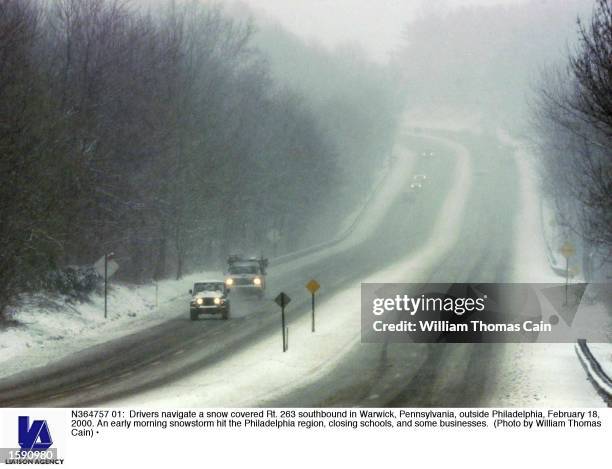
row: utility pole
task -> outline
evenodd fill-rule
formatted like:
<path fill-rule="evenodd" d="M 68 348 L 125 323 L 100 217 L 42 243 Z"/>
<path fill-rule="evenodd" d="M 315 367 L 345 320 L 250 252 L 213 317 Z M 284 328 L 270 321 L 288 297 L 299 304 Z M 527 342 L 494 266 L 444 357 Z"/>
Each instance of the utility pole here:
<path fill-rule="evenodd" d="M 108 303 L 108 261 L 114 256 L 114 252 L 104 253 L 104 318 L 107 319 Z"/>
<path fill-rule="evenodd" d="M 104 317 L 106 320 L 107 316 L 107 297 L 108 275 L 108 254 L 105 253 L 104 258 Z"/>

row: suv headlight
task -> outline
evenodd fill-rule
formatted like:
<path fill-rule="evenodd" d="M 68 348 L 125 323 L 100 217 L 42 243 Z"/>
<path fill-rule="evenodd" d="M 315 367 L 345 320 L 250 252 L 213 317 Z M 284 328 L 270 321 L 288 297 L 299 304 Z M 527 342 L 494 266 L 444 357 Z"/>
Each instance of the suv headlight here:
<path fill-rule="evenodd" d="M 203 300 L 202 298 L 198 298 L 197 297 L 196 302 L 198 305 L 202 305 L 203 304 Z"/>
<path fill-rule="evenodd" d="M 224 301 L 221 298 L 217 297 L 215 297 L 213 301 L 215 305 L 219 305 Z"/>
<path fill-rule="evenodd" d="M 260 284 L 262 283 L 260 278 L 259 277 L 255 277 L 253 280 L 254 285 L 258 286 L 262 285 Z"/>
<path fill-rule="evenodd" d="M 226 285 L 230 286 L 233 285 L 234 281 L 234 279 L 232 278 L 227 278 L 225 282 L 226 284 Z"/>

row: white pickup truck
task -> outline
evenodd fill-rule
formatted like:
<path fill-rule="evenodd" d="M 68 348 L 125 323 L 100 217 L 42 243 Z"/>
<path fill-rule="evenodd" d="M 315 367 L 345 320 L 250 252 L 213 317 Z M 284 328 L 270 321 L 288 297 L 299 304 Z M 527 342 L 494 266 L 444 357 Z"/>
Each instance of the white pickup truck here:
<path fill-rule="evenodd" d="M 230 303 L 227 290 L 224 282 L 220 280 L 196 282 L 193 287 L 189 292 L 192 296 L 190 303 L 190 316 L 191 320 L 197 320 L 200 314 L 213 314 L 220 315 L 223 320 L 229 319 L 230 311 Z"/>
<path fill-rule="evenodd" d="M 247 294 L 255 294 L 260 299 L 264 297 L 266 285 L 266 270 L 268 263 L 268 259 L 261 257 L 242 257 L 237 255 L 233 255 L 228 257 L 228 268 L 225 277 L 225 284 L 228 291 Z"/>

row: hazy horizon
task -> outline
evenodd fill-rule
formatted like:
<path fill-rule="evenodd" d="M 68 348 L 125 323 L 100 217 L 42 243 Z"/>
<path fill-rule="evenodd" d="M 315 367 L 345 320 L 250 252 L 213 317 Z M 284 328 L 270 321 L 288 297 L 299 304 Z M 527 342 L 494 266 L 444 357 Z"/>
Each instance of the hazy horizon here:
<path fill-rule="evenodd" d="M 331 49 L 348 45 L 361 47 L 369 57 L 379 62 L 386 62 L 392 52 L 401 42 L 402 33 L 406 23 L 420 14 L 449 8 L 477 5 L 491 5 L 523 3 L 528 0 L 435 0 L 431 1 L 419 0 L 380 0 L 376 2 L 367 0 L 221 0 L 225 4 L 232 5 L 242 3 L 248 5 L 255 13 L 264 15 L 270 19 L 278 22 L 287 29 L 307 41 L 317 42 Z"/>

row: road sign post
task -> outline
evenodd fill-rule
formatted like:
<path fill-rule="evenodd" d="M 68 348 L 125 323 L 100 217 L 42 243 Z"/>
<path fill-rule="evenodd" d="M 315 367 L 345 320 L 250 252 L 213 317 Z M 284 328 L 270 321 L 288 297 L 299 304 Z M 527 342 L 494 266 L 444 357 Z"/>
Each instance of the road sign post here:
<path fill-rule="evenodd" d="M 282 292 L 275 298 L 275 302 L 281 307 L 281 316 L 282 338 L 283 352 L 286 352 L 288 349 L 288 328 L 286 328 L 285 311 L 285 306 L 287 306 L 291 300 L 291 298 L 283 292 Z"/>
<path fill-rule="evenodd" d="M 569 275 L 570 273 L 569 268 L 569 258 L 575 254 L 575 248 L 569 242 L 565 242 L 560 249 L 561 254 L 566 258 L 566 271 L 565 294 L 565 301 L 564 305 L 567 306 L 568 304 L 568 297 Z"/>
<path fill-rule="evenodd" d="M 116 273 L 119 268 L 119 264 L 113 259 L 114 253 L 110 252 L 105 254 L 93 264 L 94 270 L 103 278 L 104 282 L 104 318 L 107 319 L 107 307 L 108 303 L 107 299 L 108 289 L 108 280 Z"/>
<path fill-rule="evenodd" d="M 108 274 L 108 256 L 109 255 L 105 254 L 104 259 L 104 317 L 106 320 L 107 316 L 107 296 Z"/>
<path fill-rule="evenodd" d="M 311 293 L 312 315 L 312 329 L 311 327 L 313 334 L 315 331 L 315 293 L 320 289 L 320 285 L 315 279 L 311 279 L 306 285 L 306 289 Z"/>
<path fill-rule="evenodd" d="M 108 281 L 109 277 L 115 273 L 117 269 L 113 265 L 112 273 L 109 273 L 109 260 L 111 260 L 114 255 L 114 252 L 104 254 L 104 318 L 107 319 L 107 306 L 108 302 L 107 298 L 108 290 Z"/>
<path fill-rule="evenodd" d="M 312 323 L 311 332 L 315 333 L 315 294 L 313 293 L 311 294 L 312 316 Z"/>

